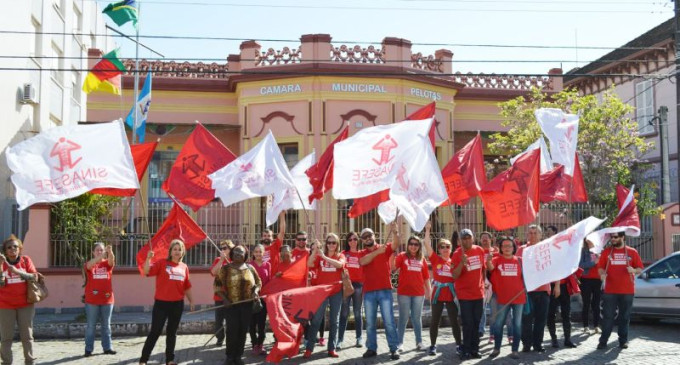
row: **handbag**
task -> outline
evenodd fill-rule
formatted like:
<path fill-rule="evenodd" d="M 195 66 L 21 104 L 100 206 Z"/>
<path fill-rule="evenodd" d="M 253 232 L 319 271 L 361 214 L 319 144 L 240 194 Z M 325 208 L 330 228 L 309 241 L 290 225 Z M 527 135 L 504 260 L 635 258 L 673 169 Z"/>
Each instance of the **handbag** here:
<path fill-rule="evenodd" d="M 256 297 L 253 302 L 252 313 L 255 314 L 256 314 L 262 311 L 264 307 L 264 306 L 261 299 L 262 298 Z"/>
<path fill-rule="evenodd" d="M 343 270 L 341 277 L 342 281 L 343 299 L 353 295 L 354 291 L 354 289 L 347 270 Z"/>
<path fill-rule="evenodd" d="M 45 283 L 44 276 L 38 272 L 38 280 L 31 280 L 27 281 L 27 302 L 31 304 L 40 302 L 48 297 L 49 293 Z"/>

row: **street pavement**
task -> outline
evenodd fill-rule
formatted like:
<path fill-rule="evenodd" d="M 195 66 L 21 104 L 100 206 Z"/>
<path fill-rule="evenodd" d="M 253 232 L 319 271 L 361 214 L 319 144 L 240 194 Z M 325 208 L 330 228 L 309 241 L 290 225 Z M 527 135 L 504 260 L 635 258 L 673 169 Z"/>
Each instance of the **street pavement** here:
<path fill-rule="evenodd" d="M 573 340 L 579 347 L 575 349 L 551 349 L 547 330 L 544 345 L 547 349 L 546 354 L 521 353 L 521 360 L 509 359 L 510 348 L 505 337 L 500 356 L 493 360 L 488 358 L 493 346 L 488 343 L 488 335 L 481 339 L 481 353 L 484 359 L 464 361 L 468 364 L 637 364 L 666 364 L 679 363 L 680 347 L 680 320 L 669 320 L 657 323 L 631 322 L 630 349 L 620 350 L 617 346 L 617 336 L 615 332 L 611 336 L 608 350 L 596 350 L 599 335 L 585 336 L 575 322 Z M 366 349 L 350 347 L 341 350 L 337 359 L 327 357 L 325 348 L 317 346 L 311 359 L 306 360 L 300 355 L 292 359 L 283 360 L 282 364 L 375 364 L 382 363 L 401 364 L 414 363 L 429 364 L 460 363 L 456 355 L 450 328 L 440 329 L 438 344 L 439 353 L 435 356 L 429 356 L 424 352 L 415 350 L 415 340 L 411 329 L 407 330 L 403 352 L 399 361 L 390 361 L 384 331 L 378 330 L 378 356 L 365 362 L 361 356 Z M 146 337 L 114 337 L 114 348 L 118 353 L 114 355 L 104 355 L 97 339 L 94 356 L 83 359 L 84 343 L 82 339 L 36 340 L 34 347 L 37 363 L 46 365 L 57 364 L 137 364 Z M 204 345 L 211 335 L 194 335 L 187 334 L 178 336 L 176 348 L 176 361 L 181 364 L 222 364 L 225 358 L 224 347 L 218 349 L 213 338 L 205 348 Z M 148 364 L 164 364 L 165 337 L 161 335 Z M 248 338 L 245 351 L 247 364 L 264 364 L 264 357 L 252 355 Z M 13 345 L 15 364 L 23 364 L 23 357 L 20 343 L 16 340 Z M 345 344 L 354 344 L 354 330 L 347 330 Z M 429 329 L 423 328 L 424 343 L 429 346 Z M 267 333 L 266 348 L 271 348 L 272 334 Z M 561 340 L 560 325 L 558 323 L 558 336 Z"/>

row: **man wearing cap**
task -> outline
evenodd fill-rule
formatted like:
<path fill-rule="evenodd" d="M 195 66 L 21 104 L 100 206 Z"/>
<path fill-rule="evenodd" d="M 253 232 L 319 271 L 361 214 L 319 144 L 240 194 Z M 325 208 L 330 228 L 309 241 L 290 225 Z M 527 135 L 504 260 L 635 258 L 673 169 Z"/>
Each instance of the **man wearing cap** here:
<path fill-rule="evenodd" d="M 625 245 L 625 232 L 620 232 L 611 237 L 612 245 L 603 251 L 599 259 L 597 267 L 604 286 L 602 297 L 603 309 L 602 332 L 597 349 L 606 349 L 609 337 L 613 328 L 615 312 L 618 308 L 618 316 L 617 321 L 619 348 L 624 349 L 628 348 L 628 335 L 630 316 L 634 295 L 634 277 L 642 272 L 643 265 L 637 250 Z"/>
<path fill-rule="evenodd" d="M 363 355 L 363 359 L 377 356 L 377 334 L 376 330 L 377 312 L 379 306 L 384 326 L 388 344 L 392 360 L 398 360 L 401 356 L 397 353 L 398 339 L 393 310 L 393 302 L 389 258 L 398 249 L 399 237 L 397 225 L 394 221 L 390 226 L 390 234 L 394 236 L 393 243 L 381 245 L 375 243 L 375 235 L 372 229 L 364 228 L 359 235 L 365 248 L 361 251 L 362 256 L 359 261 L 362 266 L 365 280 L 363 288 L 364 292 L 364 303 L 366 318 L 366 327 L 367 339 L 366 344 L 367 350 Z"/>
<path fill-rule="evenodd" d="M 463 345 L 459 355 L 461 360 L 473 358 L 477 359 L 481 358 L 479 351 L 479 344 L 480 340 L 479 329 L 483 308 L 485 271 L 485 254 L 482 248 L 474 244 L 474 237 L 472 231 L 466 228 L 460 232 L 461 246 L 454 253 L 452 259 L 452 275 L 455 280 L 454 286 L 459 302 L 463 328 Z"/>

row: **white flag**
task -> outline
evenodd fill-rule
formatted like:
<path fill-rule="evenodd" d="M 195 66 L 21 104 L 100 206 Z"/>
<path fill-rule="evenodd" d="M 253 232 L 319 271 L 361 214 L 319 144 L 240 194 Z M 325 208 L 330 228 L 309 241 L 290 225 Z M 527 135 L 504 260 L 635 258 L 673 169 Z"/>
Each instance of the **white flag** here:
<path fill-rule="evenodd" d="M 605 246 L 611 234 L 618 233 L 623 231 L 628 236 L 636 237 L 640 236 L 641 232 L 639 225 L 639 217 L 636 209 L 634 212 L 629 209 L 631 204 L 635 204 L 634 197 L 634 191 L 635 185 L 632 185 L 621 205 L 621 206 L 612 226 L 594 232 L 588 235 L 586 239 L 592 242 L 594 246 L 590 251 L 599 254 Z M 631 214 L 635 212 L 635 216 Z"/>
<path fill-rule="evenodd" d="M 260 197 L 282 192 L 289 188 L 294 186 L 293 179 L 272 133 L 269 131 L 265 138 L 249 151 L 215 172 L 208 176 L 212 181 L 212 187 L 216 190 L 215 196 L 220 198 L 225 207 L 252 197 Z"/>
<path fill-rule="evenodd" d="M 580 259 L 580 255 L 584 238 L 604 221 L 591 216 L 555 235 L 534 245 L 524 248 L 522 252 L 522 269 L 527 292 L 531 291 L 545 284 L 566 278 L 577 270 Z"/>
<path fill-rule="evenodd" d="M 567 114 L 560 109 L 546 108 L 541 108 L 534 112 L 536 118 L 543 132 L 547 137 L 550 143 L 550 152 L 553 162 L 565 166 L 565 173 L 573 177 L 576 150 L 578 138 L 579 124 L 579 115 Z"/>
<path fill-rule="evenodd" d="M 309 168 L 315 163 L 315 153 L 314 151 L 297 163 L 290 171 L 295 186 L 287 189 L 283 193 L 279 192 L 274 193 L 271 198 L 271 205 L 268 207 L 266 215 L 266 225 L 270 226 L 276 221 L 281 211 L 288 209 L 292 209 L 301 210 L 299 209 L 316 210 L 316 199 L 311 205 L 306 198 L 312 193 L 313 189 L 305 172 Z M 300 198 L 301 196 L 304 203 L 304 208 Z"/>
<path fill-rule="evenodd" d="M 395 203 L 391 200 L 386 200 L 388 201 L 383 202 L 378 205 L 377 210 L 379 216 L 385 225 L 392 223 L 396 218 L 397 211 L 397 207 Z"/>
<path fill-rule="evenodd" d="M 7 163 L 13 173 L 11 179 L 16 188 L 16 197 L 20 211 L 37 202 L 56 202 L 75 197 L 97 188 L 139 189 L 139 184 L 129 145 L 121 120 L 113 122 L 89 125 L 72 125 L 51 128 L 33 137 L 6 149 Z"/>
<path fill-rule="evenodd" d="M 553 169 L 552 159 L 551 158 L 550 153 L 543 137 L 541 137 L 529 146 L 528 146 L 526 150 L 521 153 L 510 159 L 510 163 L 511 165 L 520 157 L 526 153 L 535 149 L 540 148 L 541 152 L 540 161 L 540 173 L 543 174 L 548 172 Z"/>
<path fill-rule="evenodd" d="M 395 163 L 409 146 L 420 136 L 427 137 L 433 118 L 423 120 L 405 121 L 393 124 L 376 126 L 364 129 L 347 139 L 336 144 L 334 148 L 333 195 L 335 199 L 351 199 L 364 197 L 389 188 L 391 184 L 389 178 L 395 167 Z"/>

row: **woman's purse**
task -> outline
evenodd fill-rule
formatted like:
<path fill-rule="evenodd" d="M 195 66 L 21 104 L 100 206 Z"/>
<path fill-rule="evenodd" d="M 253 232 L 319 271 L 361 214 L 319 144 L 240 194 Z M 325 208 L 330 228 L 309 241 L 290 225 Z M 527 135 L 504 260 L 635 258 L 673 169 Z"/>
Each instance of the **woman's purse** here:
<path fill-rule="evenodd" d="M 47 298 L 49 294 L 48 290 L 45 284 L 44 276 L 37 272 L 38 280 L 27 280 L 27 302 L 32 304 L 37 303 Z"/>
<path fill-rule="evenodd" d="M 262 299 L 258 297 L 256 297 L 253 302 L 252 313 L 255 314 L 259 313 L 260 312 L 264 309 L 264 306 L 262 302 Z"/>
<path fill-rule="evenodd" d="M 342 282 L 343 298 L 348 298 L 348 297 L 353 295 L 354 291 L 354 289 L 347 270 L 346 269 L 342 271 L 341 279 L 342 277 Z"/>

